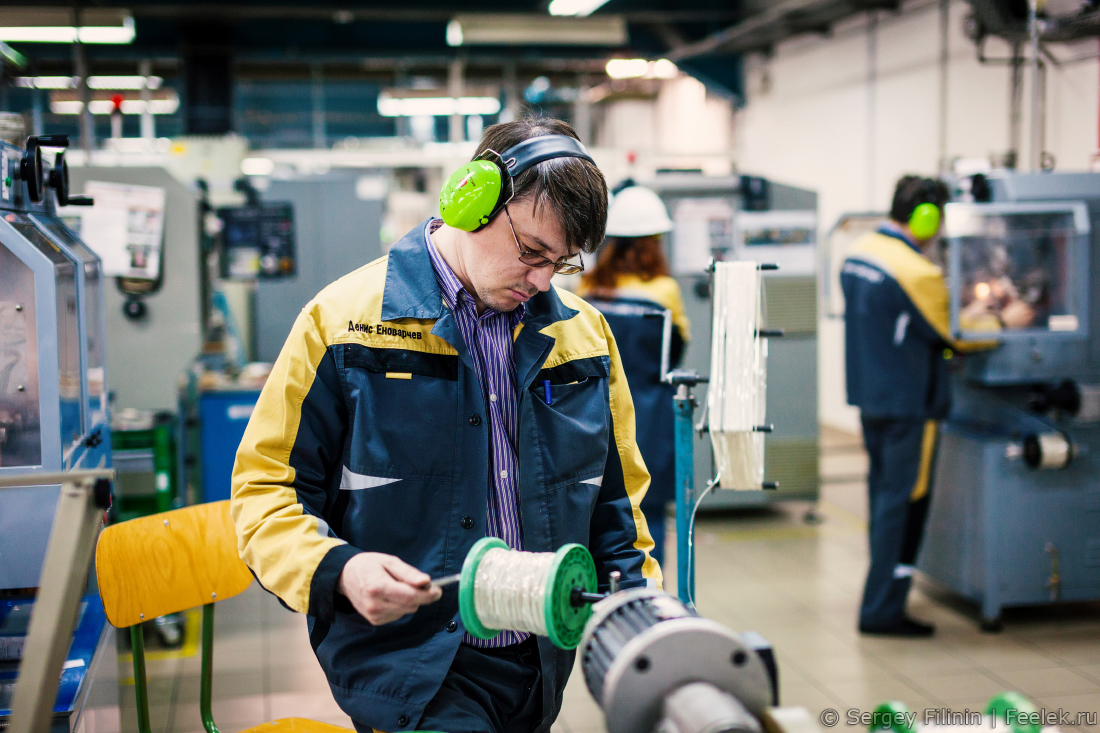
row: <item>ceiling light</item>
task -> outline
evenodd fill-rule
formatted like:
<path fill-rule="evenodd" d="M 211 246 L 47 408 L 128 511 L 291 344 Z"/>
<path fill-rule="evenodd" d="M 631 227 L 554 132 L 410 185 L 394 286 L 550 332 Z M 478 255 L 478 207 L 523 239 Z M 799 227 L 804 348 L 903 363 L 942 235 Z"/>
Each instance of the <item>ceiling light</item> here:
<path fill-rule="evenodd" d="M 651 63 L 649 71 L 646 75 L 651 75 L 656 78 L 667 79 L 675 78 L 679 73 L 679 69 L 674 63 L 667 59 L 660 59 Z"/>
<path fill-rule="evenodd" d="M 174 98 L 151 100 L 148 104 L 149 113 L 155 115 L 173 114 L 177 112 L 179 107 L 178 97 Z M 83 108 L 82 102 L 71 100 L 50 101 L 50 113 L 61 115 L 79 115 Z M 121 113 L 127 115 L 140 115 L 145 111 L 146 101 L 137 99 L 122 100 Z M 114 103 L 110 100 L 92 100 L 89 104 L 89 111 L 94 115 L 110 115 L 114 109 Z"/>
<path fill-rule="evenodd" d="M 605 4 L 608 0 L 551 0 L 548 9 L 550 15 L 559 16 L 576 16 L 581 17 L 588 16 L 597 9 Z"/>
<path fill-rule="evenodd" d="M 628 40 L 626 24 L 621 15 L 604 15 L 592 17 L 556 17 L 510 14 L 457 15 L 447 26 L 447 42 L 453 46 L 495 45 L 500 46 L 530 46 L 571 45 L 617 47 L 625 45 Z"/>
<path fill-rule="evenodd" d="M 378 97 L 378 111 L 382 116 L 391 117 L 436 116 L 449 116 L 453 114 L 466 115 L 492 115 L 500 112 L 500 101 L 493 97 L 408 97 L 400 98 L 384 93 Z"/>
<path fill-rule="evenodd" d="M 88 76 L 88 86 L 93 89 L 126 90 L 140 90 L 145 88 L 154 89 L 159 89 L 163 82 L 162 78 L 155 76 L 144 77 L 139 75 L 133 76 Z"/>
<path fill-rule="evenodd" d="M 606 72 L 610 77 L 614 79 L 637 78 L 645 76 L 648 69 L 648 61 L 644 59 L 610 59 L 606 65 Z"/>
<path fill-rule="evenodd" d="M 85 43 L 125 44 L 134 40 L 134 22 L 129 11 L 122 8 L 81 8 L 78 14 L 69 8 L 39 6 L 7 6 L 0 15 L 0 41 L 23 42 L 72 43 L 78 40 Z"/>
<path fill-rule="evenodd" d="M 62 76 L 41 76 L 37 77 L 15 77 L 15 86 L 27 88 L 50 89 L 66 89 L 75 87 L 78 81 L 78 77 Z"/>
<path fill-rule="evenodd" d="M 677 66 L 672 62 L 666 59 L 662 59 L 650 62 L 645 59 L 612 59 L 607 62 L 606 69 L 608 76 L 614 79 L 643 78 L 671 79 L 676 77 L 679 73 Z"/>
<path fill-rule="evenodd" d="M 455 47 L 463 45 L 464 40 L 464 36 L 461 24 L 458 20 L 451 20 L 446 27 L 446 41 L 449 46 Z"/>

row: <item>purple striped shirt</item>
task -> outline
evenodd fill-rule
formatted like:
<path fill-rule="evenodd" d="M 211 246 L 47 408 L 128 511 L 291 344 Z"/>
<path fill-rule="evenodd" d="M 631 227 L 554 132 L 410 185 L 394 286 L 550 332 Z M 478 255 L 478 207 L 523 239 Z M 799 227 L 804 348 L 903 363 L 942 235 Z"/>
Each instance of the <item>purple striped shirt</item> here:
<path fill-rule="evenodd" d="M 473 361 L 488 413 L 486 421 L 490 432 L 490 481 L 487 490 L 487 534 L 503 539 L 513 549 L 524 550 L 523 536 L 518 503 L 518 459 L 515 446 L 517 438 L 518 406 L 515 364 L 513 354 L 513 334 L 525 311 L 525 305 L 521 304 L 513 311 L 503 313 L 487 308 L 479 317 L 474 301 L 431 242 L 430 235 L 443 224 L 441 220 L 432 220 L 425 231 L 426 244 L 445 304 L 453 313 Z M 530 634 L 504 631 L 492 640 L 480 640 L 466 634 L 462 642 L 480 648 L 497 648 L 521 642 Z"/>

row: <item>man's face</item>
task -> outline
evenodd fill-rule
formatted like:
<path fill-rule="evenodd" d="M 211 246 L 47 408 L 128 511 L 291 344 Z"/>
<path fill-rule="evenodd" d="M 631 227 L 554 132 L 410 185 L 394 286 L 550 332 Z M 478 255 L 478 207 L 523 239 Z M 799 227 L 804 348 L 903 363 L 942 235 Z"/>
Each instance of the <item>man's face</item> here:
<path fill-rule="evenodd" d="M 487 227 L 474 235 L 473 244 L 464 254 L 467 276 L 479 300 L 491 309 L 502 312 L 512 311 L 538 292 L 548 290 L 554 271 L 553 266 L 533 267 L 520 262 L 516 239 L 523 248 L 553 261 L 576 254 L 567 249 L 562 229 L 551 207 L 545 204 L 536 212 L 532 199 L 510 202 L 506 212 L 502 210 Z"/>

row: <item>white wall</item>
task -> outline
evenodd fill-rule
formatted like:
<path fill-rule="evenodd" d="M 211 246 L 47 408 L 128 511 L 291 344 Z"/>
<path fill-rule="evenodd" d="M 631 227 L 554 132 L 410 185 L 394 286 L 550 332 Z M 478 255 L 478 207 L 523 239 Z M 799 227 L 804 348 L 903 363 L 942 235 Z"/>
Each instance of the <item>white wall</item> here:
<path fill-rule="evenodd" d="M 842 212 L 886 210 L 897 178 L 906 173 L 934 174 L 940 169 L 941 139 L 947 157 L 985 157 L 1009 149 L 1010 70 L 1007 66 L 978 64 L 975 45 L 962 34 L 962 23 L 970 8 L 964 0 L 952 0 L 949 7 L 946 128 L 941 131 L 940 12 L 938 3 L 916 0 L 905 5 L 900 13 L 875 13 L 839 24 L 829 37 L 799 37 L 779 46 L 771 58 L 752 57 L 746 65 L 748 101 L 736 118 L 736 152 L 739 170 L 818 191 L 822 239 Z M 1088 170 L 1097 145 L 1100 75 L 1096 58 L 1048 68 L 1046 149 L 1055 155 L 1059 170 Z M 820 414 L 822 422 L 851 430 L 858 429 L 858 414 L 845 403 L 842 323 L 822 317 L 819 345 Z M 1096 55 L 1096 40 L 1051 49 L 1061 58 Z M 1026 73 L 1020 159 L 1027 162 L 1029 77 Z M 1004 42 L 988 41 L 986 56 L 1003 58 L 1010 52 Z"/>

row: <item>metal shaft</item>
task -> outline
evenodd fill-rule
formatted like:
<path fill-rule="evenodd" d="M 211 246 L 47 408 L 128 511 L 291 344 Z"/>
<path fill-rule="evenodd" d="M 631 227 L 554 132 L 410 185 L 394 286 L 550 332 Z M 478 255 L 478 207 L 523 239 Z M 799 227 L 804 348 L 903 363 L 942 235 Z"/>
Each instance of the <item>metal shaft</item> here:
<path fill-rule="evenodd" d="M 689 542 L 690 520 L 694 502 L 694 437 L 693 428 L 694 400 L 689 386 L 681 384 L 674 400 L 675 414 L 675 450 L 677 573 L 677 594 L 682 603 L 691 605 L 694 595 L 693 548 Z"/>

